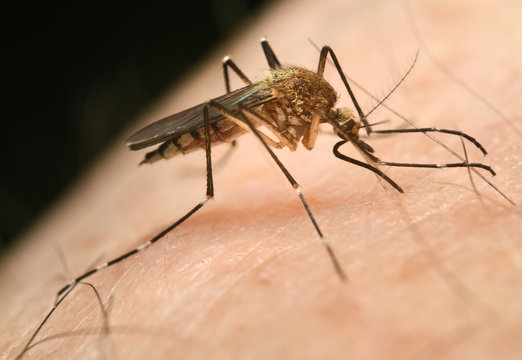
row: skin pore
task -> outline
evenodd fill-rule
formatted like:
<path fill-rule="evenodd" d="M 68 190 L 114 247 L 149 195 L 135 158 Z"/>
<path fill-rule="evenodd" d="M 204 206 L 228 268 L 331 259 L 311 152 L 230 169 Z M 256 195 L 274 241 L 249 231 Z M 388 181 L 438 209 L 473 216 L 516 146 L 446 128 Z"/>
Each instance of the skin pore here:
<path fill-rule="evenodd" d="M 473 191 L 466 169 L 382 169 L 406 191 L 402 196 L 390 189 L 391 199 L 371 173 L 335 158 L 331 150 L 338 138 L 323 133 L 311 153 L 300 146 L 296 152 L 276 151 L 278 156 L 299 183 L 313 213 L 350 279 L 341 283 L 294 190 L 252 134 L 241 137 L 228 162 L 215 166 L 214 183 L 216 195 L 203 209 L 149 249 L 85 280 L 94 285 L 103 299 L 109 331 L 92 288 L 80 284 L 58 308 L 35 341 L 59 335 L 32 348 L 25 359 L 49 358 L 166 359 L 306 358 L 349 359 L 516 359 L 522 352 L 519 340 L 522 329 L 522 276 L 521 213 L 474 176 L 480 196 Z M 2 321 L 0 353 L 14 359 L 51 306 L 55 293 L 67 280 L 54 248 L 58 244 L 65 255 L 72 278 L 96 264 L 113 258 L 145 242 L 205 197 L 204 152 L 199 152 L 138 168 L 144 154 L 126 151 L 123 140 L 140 126 L 224 93 L 219 57 L 228 53 L 251 80 L 257 80 L 266 66 L 257 38 L 267 36 L 281 63 L 299 64 L 315 70 L 319 54 L 306 40 L 331 44 L 345 72 L 381 98 L 410 64 L 418 47 L 401 4 L 383 1 L 365 5 L 355 1 L 319 3 L 312 1 L 296 6 L 295 1 L 276 4 L 228 44 L 224 44 L 135 125 L 50 213 L 26 233 L 24 241 L 2 261 L 0 274 Z M 494 1 L 459 3 L 426 0 L 412 3 L 412 13 L 429 47 L 443 63 L 500 108 L 520 132 L 522 112 L 519 103 L 521 90 L 520 33 L 515 31 L 521 6 L 516 0 L 500 6 Z M 387 103 L 419 125 L 461 130 L 476 138 L 490 153 L 485 159 L 470 143 L 465 145 L 471 161 L 490 164 L 498 174 L 492 181 L 517 204 L 521 201 L 520 133 L 449 80 L 423 55 L 423 49 L 412 74 Z M 458 162 L 423 135 L 406 134 L 365 138 L 382 160 L 425 163 Z M 325 77 L 341 95 L 340 105 L 353 108 L 336 73 L 328 64 Z M 397 128 L 405 125 L 382 107 L 368 121 L 391 120 L 378 128 Z M 458 137 L 440 135 L 440 139 L 463 155 Z M 374 103 L 358 89 L 354 91 L 366 112 Z M 227 146 L 213 148 L 214 165 L 224 156 Z M 358 156 L 349 143 L 340 150 L 350 156 Z M 242 83 L 232 75 L 235 88 Z"/>

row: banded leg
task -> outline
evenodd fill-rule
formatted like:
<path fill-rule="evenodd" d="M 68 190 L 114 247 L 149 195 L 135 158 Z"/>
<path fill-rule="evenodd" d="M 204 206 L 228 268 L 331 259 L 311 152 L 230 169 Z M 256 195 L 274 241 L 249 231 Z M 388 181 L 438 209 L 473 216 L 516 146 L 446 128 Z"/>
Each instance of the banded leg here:
<path fill-rule="evenodd" d="M 370 170 L 393 186 L 399 193 L 404 193 L 403 189 L 384 173 L 379 169 L 371 165 L 352 158 L 345 155 L 339 152 L 339 148 L 343 145 L 349 141 L 343 140 L 335 144 L 333 148 L 333 152 L 336 157 L 342 160 L 364 168 Z M 355 146 L 359 149 L 364 153 L 370 157 L 372 161 L 379 161 L 379 159 L 368 153 L 368 152 L 357 146 Z"/>
<path fill-rule="evenodd" d="M 388 162 L 386 161 L 378 160 L 379 164 L 388 166 L 397 167 L 404 167 L 427 168 L 455 168 L 459 167 L 464 168 L 481 168 L 487 170 L 492 176 L 496 175 L 495 171 L 489 166 L 484 164 L 478 163 L 468 163 L 464 162 L 460 163 L 434 163 L 430 164 L 408 163 Z"/>
<path fill-rule="evenodd" d="M 303 195 L 299 185 L 275 154 L 265 140 L 266 135 L 257 130 L 253 123 L 246 115 L 248 113 L 248 109 L 243 108 L 241 104 L 237 104 L 239 111 L 239 116 L 217 103 L 210 101 L 209 104 L 212 108 L 240 126 L 244 126 L 246 124 L 251 132 L 256 136 L 263 145 L 297 193 L 315 229 L 319 236 L 321 241 L 327 252 L 338 275 L 342 280 L 346 280 L 347 277 L 336 256 L 333 250 L 325 238 L 316 221 Z M 258 118 L 261 115 L 257 114 Z"/>
<path fill-rule="evenodd" d="M 492 176 L 496 175 L 495 171 L 489 166 L 481 163 L 470 163 L 465 159 L 459 163 L 434 163 L 430 164 L 408 163 L 389 162 L 381 160 L 371 154 L 366 153 L 373 161 L 379 164 L 388 166 L 399 167 L 433 168 L 448 168 L 465 167 L 469 169 L 480 168 L 487 170 Z M 461 140 L 464 138 L 471 142 L 486 156 L 487 152 L 483 146 L 474 138 L 460 131 L 443 129 L 433 127 L 431 128 L 399 129 L 383 130 L 376 130 L 375 133 L 387 134 L 392 133 L 416 133 L 437 132 L 450 134 L 459 136 Z"/>
<path fill-rule="evenodd" d="M 483 146 L 474 138 L 460 131 L 454 130 L 442 129 L 434 127 L 427 128 L 402 129 L 400 129 L 373 130 L 374 133 L 382 134 L 401 133 L 419 133 L 434 132 L 445 133 L 459 136 L 462 138 L 464 138 L 472 143 L 485 155 L 487 155 L 487 152 Z"/>
<path fill-rule="evenodd" d="M 355 146 L 364 153 L 372 161 L 378 164 L 383 165 L 397 167 L 435 168 L 447 168 L 464 167 L 469 169 L 472 168 L 481 168 L 487 170 L 494 176 L 497 175 L 492 168 L 484 164 L 478 163 L 470 163 L 466 162 L 458 163 L 434 164 L 403 163 L 383 161 L 373 155 L 360 147 Z M 347 142 L 346 140 L 342 140 L 334 145 L 333 150 L 334 155 L 338 158 L 369 170 L 373 172 L 389 183 L 391 185 L 399 192 L 404 193 L 403 189 L 379 169 L 373 166 L 347 156 L 339 152 L 339 148 Z"/>
<path fill-rule="evenodd" d="M 246 85 L 253 84 L 248 78 L 238 67 L 228 55 L 223 58 L 223 67 L 225 83 L 226 91 L 228 93 L 231 91 L 230 86 L 228 68 L 231 68 L 241 79 Z M 272 69 L 276 69 L 281 67 L 281 65 L 275 54 L 273 50 L 266 39 L 267 38 L 261 38 L 261 44 L 262 48 L 269 66 Z"/>
<path fill-rule="evenodd" d="M 205 198 L 178 220 L 150 239 L 141 245 L 134 249 L 93 269 L 88 271 L 74 279 L 57 292 L 57 298 L 66 291 L 84 279 L 105 268 L 113 265 L 147 248 L 177 227 L 190 217 L 205 205 L 208 201 L 214 197 L 214 191 L 212 171 L 210 128 L 209 105 L 207 104 L 204 108 L 205 149 L 206 157 L 206 194 Z"/>

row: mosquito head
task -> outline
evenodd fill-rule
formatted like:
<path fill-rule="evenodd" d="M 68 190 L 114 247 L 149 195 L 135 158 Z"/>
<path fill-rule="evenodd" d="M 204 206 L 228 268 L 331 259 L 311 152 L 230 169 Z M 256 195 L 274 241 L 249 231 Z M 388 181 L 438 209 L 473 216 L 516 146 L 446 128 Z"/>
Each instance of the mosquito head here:
<path fill-rule="evenodd" d="M 336 125 L 334 128 L 335 132 L 342 138 L 349 140 L 353 140 L 354 138 L 358 138 L 358 133 L 361 126 L 361 122 L 357 121 L 353 113 L 349 109 L 345 108 L 339 108 L 334 111 L 334 121 Z"/>

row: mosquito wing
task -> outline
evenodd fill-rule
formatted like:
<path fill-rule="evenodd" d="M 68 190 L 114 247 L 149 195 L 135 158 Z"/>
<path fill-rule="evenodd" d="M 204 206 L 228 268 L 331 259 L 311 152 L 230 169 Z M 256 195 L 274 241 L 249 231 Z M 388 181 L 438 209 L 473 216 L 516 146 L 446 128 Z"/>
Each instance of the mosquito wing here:
<path fill-rule="evenodd" d="M 137 150 L 145 148 L 155 144 L 164 142 L 176 137 L 200 128 L 204 126 L 204 116 L 203 112 L 205 104 L 200 104 L 162 119 L 145 127 L 134 134 L 127 140 L 127 145 L 132 150 Z M 240 103 L 244 106 L 250 108 L 272 101 L 274 98 L 270 90 L 266 88 L 263 84 L 259 83 L 243 87 L 212 100 L 220 104 L 233 113 L 237 113 L 236 103 Z M 209 107 L 210 123 L 214 123 L 225 118 L 225 117 Z"/>

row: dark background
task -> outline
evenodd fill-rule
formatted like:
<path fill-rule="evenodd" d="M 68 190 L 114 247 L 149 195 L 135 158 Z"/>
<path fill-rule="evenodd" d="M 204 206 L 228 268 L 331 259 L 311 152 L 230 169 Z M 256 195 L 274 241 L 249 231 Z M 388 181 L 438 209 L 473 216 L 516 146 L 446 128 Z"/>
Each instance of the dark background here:
<path fill-rule="evenodd" d="M 118 7 L 86 3 L 82 9 L 79 3 L 53 9 L 44 3 L 33 5 L 22 3 L 3 8 L 2 35 L 2 57 L 5 63 L 2 84 L 5 102 L 2 108 L 0 198 L 0 245 L 7 246 L 19 234 L 89 166 L 129 120 L 135 118 L 189 67 L 239 26 L 255 17 L 268 0 L 202 0 L 181 2 L 172 1 L 163 6 L 138 7 L 133 5 Z"/>

